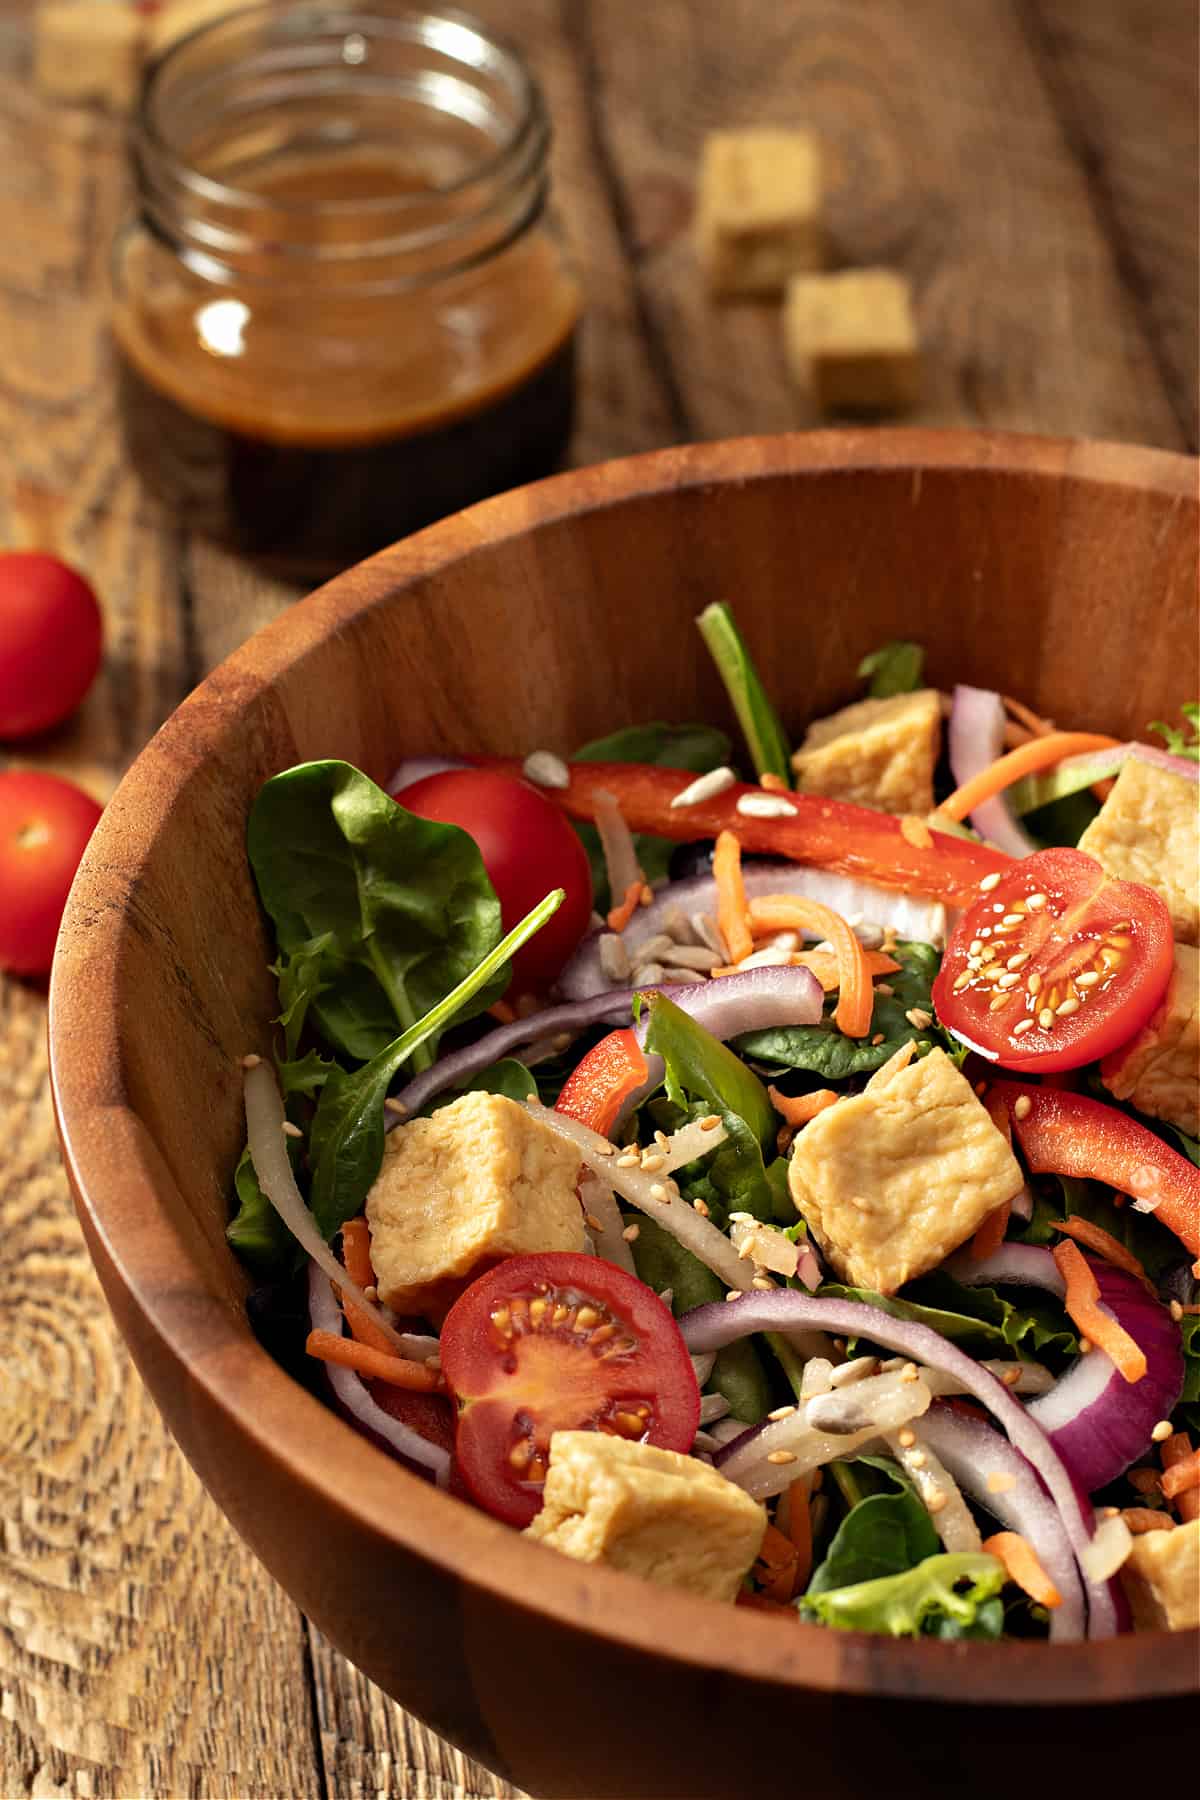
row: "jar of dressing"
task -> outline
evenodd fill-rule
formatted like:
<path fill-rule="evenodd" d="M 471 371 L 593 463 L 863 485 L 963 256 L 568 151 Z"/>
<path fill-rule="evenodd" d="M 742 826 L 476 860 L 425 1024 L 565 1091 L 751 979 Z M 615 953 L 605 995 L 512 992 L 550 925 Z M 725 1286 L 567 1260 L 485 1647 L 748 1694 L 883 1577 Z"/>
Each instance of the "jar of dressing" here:
<path fill-rule="evenodd" d="M 580 293 L 547 216 L 549 126 L 539 88 L 518 53 L 466 14 L 425 12 L 384 0 L 336 7 L 272 0 L 193 31 L 148 69 L 131 142 L 139 210 L 116 242 L 113 321 L 124 431 L 138 472 L 179 521 L 298 576 L 331 572 L 474 500 L 550 472 L 561 460 L 571 431 Z"/>

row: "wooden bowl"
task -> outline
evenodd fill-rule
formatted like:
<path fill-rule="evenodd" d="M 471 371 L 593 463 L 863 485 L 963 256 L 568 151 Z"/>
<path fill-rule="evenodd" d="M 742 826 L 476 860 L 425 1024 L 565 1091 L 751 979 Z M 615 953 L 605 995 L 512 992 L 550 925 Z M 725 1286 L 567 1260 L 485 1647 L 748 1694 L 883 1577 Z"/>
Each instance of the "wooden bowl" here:
<path fill-rule="evenodd" d="M 183 1449 L 237 1529 L 323 1632 L 386 1690 L 476 1758 L 537 1794 L 553 1796 L 870 1796 L 950 1785 L 1006 1800 L 1033 1776 L 1041 1792 L 1113 1794 L 1182 1747 L 1197 1667 L 1197 1633 L 1070 1647 L 894 1642 L 783 1624 L 563 1560 L 407 1474 L 291 1381 L 254 1341 L 243 1314 L 247 1280 L 223 1240 L 233 1168 L 244 1138 L 239 1057 L 268 1046 L 275 1001 L 267 943 L 242 849 L 248 806 L 265 777 L 304 758 L 342 756 L 383 780 L 403 753 L 569 749 L 626 722 L 730 717 L 691 620 L 708 601 L 731 599 L 786 719 L 797 725 L 853 695 L 860 656 L 900 634 L 928 645 L 930 681 L 998 685 L 1063 723 L 1132 736 L 1200 691 L 1197 663 L 1197 470 L 1190 460 L 1150 450 L 1002 436 L 913 432 L 795 435 L 684 448 L 569 474 L 489 502 L 431 528 L 337 579 L 251 640 L 193 693 L 139 758 L 103 817 L 72 894 L 51 985 L 51 1065 L 63 1147 L 91 1253 L 135 1360 Z"/>

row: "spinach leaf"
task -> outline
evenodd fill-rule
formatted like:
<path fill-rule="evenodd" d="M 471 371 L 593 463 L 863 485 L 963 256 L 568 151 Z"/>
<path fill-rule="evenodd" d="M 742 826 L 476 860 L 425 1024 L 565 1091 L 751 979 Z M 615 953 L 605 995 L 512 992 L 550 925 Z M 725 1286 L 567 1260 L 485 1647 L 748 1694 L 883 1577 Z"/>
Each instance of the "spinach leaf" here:
<path fill-rule="evenodd" d="M 845 1517 L 807 1589 L 806 1599 L 837 1589 L 900 1574 L 937 1553 L 939 1541 L 927 1510 L 907 1484 L 900 1492 L 875 1494 L 860 1501 Z"/>
<path fill-rule="evenodd" d="M 247 1146 L 243 1151 L 235 1172 L 234 1182 L 237 1210 L 226 1228 L 226 1239 L 243 1262 L 260 1274 L 274 1277 L 297 1267 L 304 1259 L 304 1253 L 262 1190 Z"/>
<path fill-rule="evenodd" d="M 731 744 L 727 734 L 706 725 L 674 725 L 658 722 L 642 726 L 630 727 L 587 744 L 575 752 L 572 761 L 640 762 L 688 771 L 699 775 L 730 762 Z M 587 853 L 592 875 L 595 907 L 603 913 L 610 903 L 606 866 L 595 826 L 579 822 L 575 827 Z M 634 844 L 646 880 L 653 882 L 667 877 L 674 842 L 651 835 L 634 834 Z"/>
<path fill-rule="evenodd" d="M 940 955 L 931 945 L 915 942 L 898 942 L 893 954 L 902 967 L 885 978 L 884 985 L 893 989 L 889 996 L 876 988 L 870 1033 L 859 1040 L 846 1037 L 832 1021 L 838 995 L 827 996 L 823 1017 L 817 1024 L 782 1027 L 747 1033 L 733 1040 L 738 1054 L 777 1070 L 794 1069 L 815 1073 L 832 1082 L 877 1071 L 904 1043 L 914 1039 L 921 1055 L 939 1044 L 961 1064 L 966 1048 L 947 1036 L 935 1023 L 916 1029 L 906 1015 L 916 1009 L 935 1019 L 931 991 L 940 963 Z M 882 1042 L 875 1044 L 872 1039 L 882 1033 Z"/>
<path fill-rule="evenodd" d="M 1176 1126 L 1167 1125 L 1166 1129 L 1174 1140 L 1179 1151 L 1195 1165 L 1200 1167 L 1200 1139 L 1190 1136 Z"/>
<path fill-rule="evenodd" d="M 459 1084 L 440 1093 L 431 1100 L 418 1116 L 427 1116 L 453 1102 L 466 1093 L 477 1091 L 504 1096 L 522 1104 L 530 1094 L 538 1091 L 536 1081 L 532 1073 L 517 1059 L 507 1058 L 487 1067 Z"/>
<path fill-rule="evenodd" d="M 1167 750 L 1177 756 L 1200 760 L 1200 703 L 1192 702 L 1181 706 L 1180 711 L 1186 723 L 1182 729 L 1163 721 L 1154 721 L 1149 725 L 1149 729 L 1162 736 Z"/>
<path fill-rule="evenodd" d="M 474 841 L 457 827 L 416 817 L 394 802 L 361 772 L 342 761 L 300 764 L 263 784 L 248 823 L 248 851 L 263 905 L 274 923 L 281 958 L 277 968 L 288 1055 L 293 1056 L 305 1018 L 310 1012 L 328 1043 L 357 1062 L 372 1059 L 414 1021 L 426 1015 L 492 951 L 501 935 L 500 908 Z M 509 971 L 502 965 L 472 999 L 469 1012 L 481 1011 L 504 991 Z"/>
<path fill-rule="evenodd" d="M 638 1218 L 639 1234 L 632 1247 L 638 1277 L 658 1294 L 669 1288 L 673 1294 L 672 1310 L 677 1318 L 698 1306 L 722 1300 L 725 1290 L 718 1277 L 653 1219 Z M 735 1418 L 752 1425 L 761 1421 L 773 1404 L 769 1382 L 752 1340 L 747 1337 L 719 1351 L 707 1386 L 725 1397 Z"/>
<path fill-rule="evenodd" d="M 1100 805 L 1089 791 L 1079 791 L 1052 801 L 1028 813 L 1021 821 L 1039 847 L 1074 846 L 1099 813 Z"/>
<path fill-rule="evenodd" d="M 943 1272 L 936 1271 L 908 1284 L 904 1295 L 884 1296 L 873 1291 L 825 1282 L 818 1292 L 823 1296 L 850 1299 L 878 1308 L 893 1317 L 926 1325 L 977 1357 L 1002 1357 L 1017 1349 L 1024 1356 L 1060 1360 L 1077 1353 L 1078 1339 L 1059 1303 L 1051 1296 L 1023 1292 L 1019 1306 L 990 1287 L 967 1288 Z"/>
<path fill-rule="evenodd" d="M 791 786 L 789 743 L 728 604 L 712 603 L 699 614 L 696 622 L 723 682 L 745 738 L 758 776 L 772 772 Z"/>
<path fill-rule="evenodd" d="M 934 1554 L 905 1572 L 834 1589 L 799 1601 L 801 1616 L 835 1629 L 865 1631 L 891 1636 L 950 1635 L 946 1627 L 954 1625 L 962 1635 L 982 1625 L 989 1636 L 999 1636 L 1003 1626 L 1003 1607 L 983 1613 L 984 1604 L 999 1596 L 1006 1578 L 1003 1564 L 986 1553 Z"/>
<path fill-rule="evenodd" d="M 925 654 L 923 646 L 912 641 L 894 640 L 862 658 L 857 671 L 859 677 L 868 682 L 868 695 L 873 698 L 886 698 L 917 690 L 921 687 Z"/>
<path fill-rule="evenodd" d="M 664 1057 L 668 1097 L 680 1105 L 686 1104 L 685 1095 L 708 1101 L 712 1109 L 742 1119 L 760 1145 L 773 1146 L 778 1122 L 764 1085 L 736 1054 L 659 991 L 650 998 L 645 1048 Z"/>
<path fill-rule="evenodd" d="M 332 1060 L 324 1058 L 316 1050 L 310 1050 L 300 1059 L 278 1061 L 276 1066 L 280 1090 L 285 1102 L 293 1095 L 313 1099 L 336 1067 Z"/>
<path fill-rule="evenodd" d="M 1139 1213 L 1130 1205 L 1118 1208 L 1112 1201 L 1110 1189 L 1097 1182 L 1065 1176 L 1051 1176 L 1035 1179 L 1033 1215 L 1011 1234 L 1024 1243 L 1054 1246 L 1063 1239 L 1051 1222 L 1075 1215 L 1098 1225 L 1136 1256 L 1155 1284 L 1180 1263 L 1185 1253 L 1177 1239 L 1149 1215 Z"/>
<path fill-rule="evenodd" d="M 313 1174 L 309 1202 L 318 1228 L 327 1239 L 360 1212 L 382 1163 L 384 1144 L 384 1102 L 395 1075 L 421 1045 L 436 1037 L 484 991 L 507 966 L 507 960 L 556 912 L 565 895 L 559 888 L 546 897 L 465 976 L 454 989 L 368 1063 L 351 1074 L 336 1067 L 325 1082 L 310 1133 L 309 1154 Z"/>

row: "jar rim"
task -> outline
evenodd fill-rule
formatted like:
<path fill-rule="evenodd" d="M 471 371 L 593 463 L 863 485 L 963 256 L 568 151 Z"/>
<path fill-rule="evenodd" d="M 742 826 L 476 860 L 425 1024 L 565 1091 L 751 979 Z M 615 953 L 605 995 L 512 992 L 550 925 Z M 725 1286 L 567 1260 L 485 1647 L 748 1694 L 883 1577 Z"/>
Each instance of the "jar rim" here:
<path fill-rule="evenodd" d="M 438 47 L 418 27 L 430 24 L 466 33 L 486 47 L 494 67 L 501 64 L 516 104 L 513 123 L 493 147 L 459 175 L 407 193 L 342 200 L 270 195 L 271 210 L 305 220 L 318 211 L 324 216 L 366 217 L 402 215 L 441 199 L 453 199 L 497 178 L 509 163 L 523 155 L 531 138 L 549 139 L 549 120 L 540 84 L 516 44 L 470 12 L 455 6 L 424 7 L 405 0 L 349 0 L 335 9 L 314 10 L 310 0 L 257 0 L 234 11 L 200 23 L 155 56 L 143 72 L 135 117 L 134 145 L 170 164 L 172 177 L 186 191 L 232 210 L 261 208 L 265 196 L 260 189 L 223 182 L 192 166 L 160 128 L 155 103 L 164 80 L 197 45 L 211 45 L 254 22 L 311 14 L 314 28 L 329 37 L 359 38 L 372 25 L 385 36 Z"/>

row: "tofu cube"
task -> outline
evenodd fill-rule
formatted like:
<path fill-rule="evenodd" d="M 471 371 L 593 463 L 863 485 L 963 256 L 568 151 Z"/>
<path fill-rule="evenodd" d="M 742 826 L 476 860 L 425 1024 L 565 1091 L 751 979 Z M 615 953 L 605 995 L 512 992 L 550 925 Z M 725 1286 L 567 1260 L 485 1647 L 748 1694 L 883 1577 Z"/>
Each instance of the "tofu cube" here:
<path fill-rule="evenodd" d="M 34 18 L 34 78 L 37 88 L 50 99 L 70 103 L 95 102 L 116 111 L 128 110 L 136 94 L 141 65 L 143 21 L 138 9 L 127 0 L 43 0 Z"/>
<path fill-rule="evenodd" d="M 886 269 L 863 269 L 834 274 L 797 276 L 788 283 L 783 318 L 785 355 L 794 380 L 824 412 L 878 413 L 905 410 L 917 401 L 920 384 L 920 353 L 908 282 L 902 275 Z"/>
<path fill-rule="evenodd" d="M 1078 847 L 1098 860 L 1107 872 L 1118 878 L 1141 882 L 1157 891 L 1168 906 L 1176 939 L 1188 945 L 1200 945 L 1200 818 L 1196 782 L 1188 777 L 1131 756 L 1124 763 L 1100 812 L 1080 838 Z"/>
<path fill-rule="evenodd" d="M 439 1319 L 469 1279 L 504 1256 L 549 1251 L 585 1251 L 585 1224 L 577 1192 L 579 1154 L 508 1097 L 472 1091 L 429 1116 L 398 1127 L 387 1138 L 382 1167 L 365 1203 L 380 1299 L 397 1313 Z"/>
<path fill-rule="evenodd" d="M 794 1201 L 839 1279 L 887 1295 L 939 1264 L 971 1236 L 985 1217 L 1021 1189 L 1022 1176 L 1011 1149 L 964 1077 L 941 1048 L 917 1061 L 878 1071 L 861 1094 L 845 1098 L 812 1120 L 799 1134 L 789 1167 L 789 1186 Z"/>
<path fill-rule="evenodd" d="M 732 1601 L 760 1550 L 767 1521 L 765 1509 L 708 1464 L 692 1457 L 594 1431 L 559 1431 L 552 1435 L 543 1507 L 524 1534 L 584 1563 L 603 1563 L 661 1585 L 678 1588 L 713 1599 Z"/>
<path fill-rule="evenodd" d="M 1200 1135 L 1200 952 L 1190 946 L 1176 944 L 1174 972 L 1162 1003 L 1144 1028 L 1126 1045 L 1103 1061 L 1100 1072 L 1103 1083 L 1115 1097 L 1156 1118 L 1167 1121 L 1192 1137 Z"/>
<path fill-rule="evenodd" d="M 1154 1530 L 1135 1537 L 1128 1557 L 1119 1574 L 1130 1605 L 1136 1630 L 1182 1630 L 1200 1626 L 1200 1518 L 1168 1530 Z"/>
<path fill-rule="evenodd" d="M 162 0 L 156 10 L 150 14 L 147 47 L 149 54 L 158 54 L 184 35 L 215 19 L 231 12 L 246 0 Z"/>
<path fill-rule="evenodd" d="M 816 139 L 805 131 L 760 128 L 716 132 L 707 137 L 702 152 L 695 227 L 696 247 L 710 291 L 719 296 L 768 296 L 782 293 L 790 276 L 800 271 L 819 269 L 824 261 L 824 232 L 821 220 L 820 154 Z"/>
<path fill-rule="evenodd" d="M 922 818 L 934 808 L 933 779 L 940 746 L 941 720 L 940 699 L 936 690 L 926 689 L 912 693 L 856 702 L 812 724 L 792 760 L 798 790 L 875 807 L 896 814 L 912 814 Z"/>

